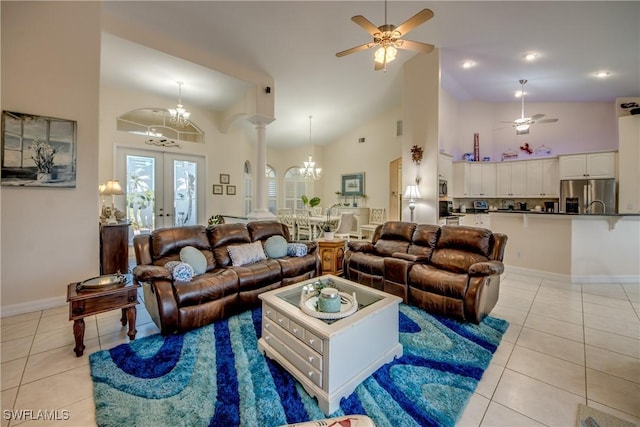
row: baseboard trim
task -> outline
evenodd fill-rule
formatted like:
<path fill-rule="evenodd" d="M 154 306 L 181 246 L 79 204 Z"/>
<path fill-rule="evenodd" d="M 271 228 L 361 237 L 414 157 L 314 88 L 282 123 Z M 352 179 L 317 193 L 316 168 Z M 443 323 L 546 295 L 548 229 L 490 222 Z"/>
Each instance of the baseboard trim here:
<path fill-rule="evenodd" d="M 1 307 L 1 312 L 0 317 L 7 317 L 53 308 L 64 306 L 66 303 L 66 297 L 53 297 L 55 298 L 50 298 L 4 306 Z"/>
<path fill-rule="evenodd" d="M 628 275 L 603 276 L 597 275 L 591 275 L 587 276 L 583 275 L 571 275 L 556 273 L 505 265 L 505 272 L 512 273 L 535 276 L 550 280 L 565 281 L 578 284 L 593 284 L 597 283 L 608 284 L 632 284 L 640 282 L 640 276 Z"/>

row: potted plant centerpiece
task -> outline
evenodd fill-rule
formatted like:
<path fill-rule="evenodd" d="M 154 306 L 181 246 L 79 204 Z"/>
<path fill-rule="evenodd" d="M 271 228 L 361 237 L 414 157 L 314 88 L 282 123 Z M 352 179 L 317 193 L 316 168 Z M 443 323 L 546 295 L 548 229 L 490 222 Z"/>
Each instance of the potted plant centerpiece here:
<path fill-rule="evenodd" d="M 337 226 L 336 222 L 331 220 L 331 210 L 335 207 L 340 205 L 338 202 L 330 207 L 326 211 L 326 220 L 319 224 L 320 229 L 323 231 L 323 235 L 326 240 L 333 240 L 334 236 L 334 232 Z"/>
<path fill-rule="evenodd" d="M 36 138 L 33 141 L 30 148 L 34 153 L 31 157 L 35 163 L 37 170 L 37 181 L 42 183 L 53 182 L 53 177 L 52 171 L 53 169 L 53 161 L 57 150 L 46 142 L 41 141 Z"/>

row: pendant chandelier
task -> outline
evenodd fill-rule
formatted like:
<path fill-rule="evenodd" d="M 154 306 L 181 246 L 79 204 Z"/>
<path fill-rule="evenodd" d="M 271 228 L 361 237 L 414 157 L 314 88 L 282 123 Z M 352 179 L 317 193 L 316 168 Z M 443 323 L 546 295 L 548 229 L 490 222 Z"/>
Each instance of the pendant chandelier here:
<path fill-rule="evenodd" d="M 299 169 L 300 175 L 307 180 L 312 181 L 320 179 L 322 168 L 315 168 L 315 163 L 313 160 L 312 155 L 309 155 L 307 161 L 303 162 L 304 167 Z M 312 148 L 311 139 L 311 124 L 312 116 L 309 116 L 309 144 Z"/>
<path fill-rule="evenodd" d="M 178 81 L 177 83 L 179 87 L 179 94 L 178 103 L 175 109 L 170 109 L 168 110 L 171 116 L 170 122 L 175 124 L 180 127 L 186 127 L 189 123 L 190 112 L 186 111 L 182 104 L 181 97 L 181 89 L 183 82 Z"/>

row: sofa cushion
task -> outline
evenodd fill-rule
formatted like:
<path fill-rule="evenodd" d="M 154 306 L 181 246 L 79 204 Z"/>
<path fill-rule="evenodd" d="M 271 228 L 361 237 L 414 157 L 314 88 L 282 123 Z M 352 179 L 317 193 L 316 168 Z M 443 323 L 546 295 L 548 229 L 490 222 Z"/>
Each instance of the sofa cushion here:
<path fill-rule="evenodd" d="M 379 276 L 383 276 L 384 270 L 384 257 L 362 252 L 357 252 L 352 254 L 349 260 L 349 268 L 372 275 Z"/>
<path fill-rule="evenodd" d="M 184 226 L 182 227 L 161 228 L 153 231 L 150 240 L 151 240 L 150 247 L 154 265 L 163 266 L 170 261 L 181 261 L 180 256 L 181 249 L 187 246 L 191 246 L 201 251 L 205 257 L 207 262 L 207 270 L 213 270 L 216 266 L 207 235 L 206 230 L 203 226 Z"/>
<path fill-rule="evenodd" d="M 466 294 L 469 278 L 467 274 L 461 273 L 456 273 L 439 269 L 429 265 L 421 264 L 416 264 L 409 270 L 409 282 L 411 287 L 430 293 L 458 299 L 463 299 Z"/>
<path fill-rule="evenodd" d="M 411 223 L 395 221 L 391 221 L 386 223 L 382 226 L 379 239 L 374 244 L 375 253 L 380 256 L 392 256 L 393 253 L 398 252 L 407 253 L 408 248 L 415 229 L 415 224 Z"/>
<path fill-rule="evenodd" d="M 247 224 L 247 229 L 250 235 L 251 241 L 259 241 L 257 240 L 266 241 L 269 237 L 277 235 L 284 237 L 286 241 L 290 241 L 290 234 L 287 226 L 277 221 L 255 221 Z"/>
<path fill-rule="evenodd" d="M 408 249 L 409 254 L 428 258 L 429 259 L 439 237 L 440 227 L 436 225 L 424 224 L 416 226 L 412 239 L 412 242 Z"/>
<path fill-rule="evenodd" d="M 210 301 L 218 300 L 226 296 L 238 293 L 238 277 L 233 269 L 220 269 L 195 277 L 190 282 L 182 283 L 174 287 L 174 293 L 178 307 L 197 305 Z"/>
<path fill-rule="evenodd" d="M 491 253 L 491 238 L 492 234 L 490 230 L 475 227 L 455 226 L 443 226 L 435 249 L 431 257 L 430 263 L 436 267 L 453 272 L 463 273 L 467 273 L 470 266 L 476 263 L 488 261 Z"/>
<path fill-rule="evenodd" d="M 192 246 L 186 246 L 180 250 L 180 260 L 184 263 L 189 264 L 193 269 L 194 274 L 197 275 L 203 274 L 207 268 L 207 262 L 206 258 L 202 252 L 196 248 Z"/>
<path fill-rule="evenodd" d="M 262 246 L 261 242 L 257 241 L 252 243 L 228 246 L 227 250 L 232 261 L 232 266 L 241 266 L 258 262 L 266 259 L 266 256 Z"/>
<path fill-rule="evenodd" d="M 270 237 L 265 241 L 264 248 L 265 252 L 268 257 L 273 259 L 280 258 L 287 256 L 287 247 L 288 245 L 286 240 L 283 236 L 279 235 L 275 235 Z"/>
<path fill-rule="evenodd" d="M 245 224 L 237 223 L 232 223 L 228 224 L 219 224 L 209 228 L 208 230 L 209 236 L 209 242 L 212 248 L 216 265 L 220 267 L 231 265 L 231 260 L 227 248 L 230 245 L 246 243 L 251 243 L 250 235 Z"/>

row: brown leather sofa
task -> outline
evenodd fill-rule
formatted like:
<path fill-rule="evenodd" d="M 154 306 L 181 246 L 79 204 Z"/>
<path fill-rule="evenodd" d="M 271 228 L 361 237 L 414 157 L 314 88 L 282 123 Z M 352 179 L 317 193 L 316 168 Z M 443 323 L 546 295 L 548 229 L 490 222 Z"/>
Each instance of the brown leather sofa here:
<path fill-rule="evenodd" d="M 441 226 L 403 222 L 388 222 L 377 227 L 370 242 L 351 241 L 345 254 L 344 263 L 345 278 L 400 296 L 405 303 L 419 307 L 428 312 L 457 318 L 466 321 L 478 323 L 492 310 L 498 300 L 500 277 L 504 270 L 503 259 L 507 236 L 483 228 L 460 226 Z"/>
<path fill-rule="evenodd" d="M 275 221 L 258 221 L 245 224 L 221 224 L 206 228 L 202 226 L 188 226 L 159 229 L 147 234 L 134 236 L 134 243 L 137 265 L 133 271 L 133 277 L 143 288 L 145 305 L 154 321 L 164 334 L 187 331 L 259 305 L 258 295 L 263 292 L 311 278 L 320 274 L 321 266 L 316 242 L 307 242 L 307 255 L 299 257 L 288 256 L 265 260 L 242 266 L 233 266 L 227 248 L 231 246 L 261 241 L 263 245 L 268 238 L 275 235 L 281 235 L 290 243 L 289 230 L 287 226 Z M 170 261 L 180 261 L 180 250 L 186 246 L 193 246 L 203 253 L 207 261 L 206 272 L 196 276 L 189 282 L 174 283 L 171 273 L 163 266 Z"/>

